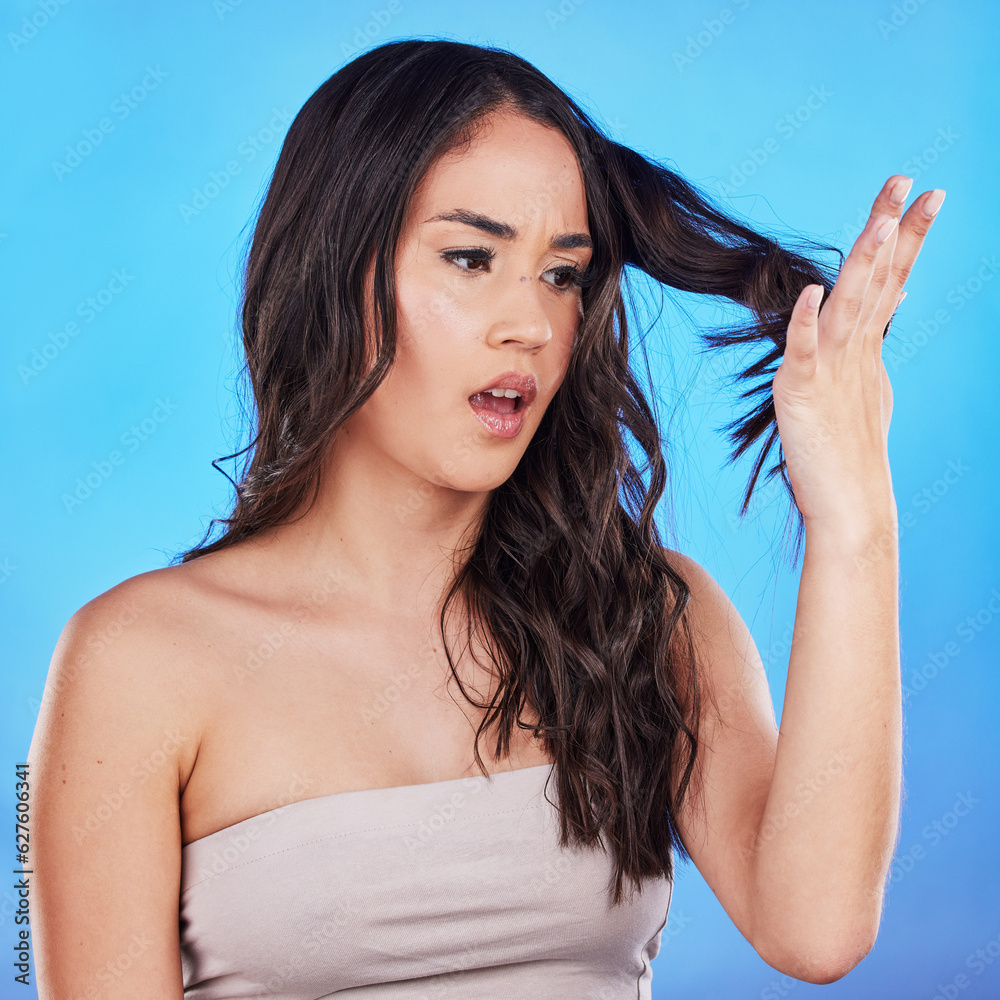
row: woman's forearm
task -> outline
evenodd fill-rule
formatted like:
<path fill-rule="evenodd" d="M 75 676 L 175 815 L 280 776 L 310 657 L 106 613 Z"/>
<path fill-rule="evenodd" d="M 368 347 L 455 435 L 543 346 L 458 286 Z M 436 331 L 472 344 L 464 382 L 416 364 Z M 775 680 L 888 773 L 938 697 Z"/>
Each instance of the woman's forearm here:
<path fill-rule="evenodd" d="M 804 557 L 773 778 L 751 864 L 762 955 L 811 968 L 830 966 L 833 979 L 853 967 L 869 950 L 877 932 L 886 880 L 897 834 L 901 789 L 902 721 L 898 630 L 898 540 L 895 505 L 888 503 L 844 524 L 806 525 Z"/>

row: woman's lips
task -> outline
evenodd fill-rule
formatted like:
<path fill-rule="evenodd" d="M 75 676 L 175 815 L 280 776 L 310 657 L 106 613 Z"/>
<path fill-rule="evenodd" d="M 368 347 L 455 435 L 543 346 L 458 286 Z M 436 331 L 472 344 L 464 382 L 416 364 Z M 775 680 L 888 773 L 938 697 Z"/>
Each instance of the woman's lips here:
<path fill-rule="evenodd" d="M 493 434 L 502 438 L 512 438 L 517 435 L 523 426 L 525 409 L 524 402 L 520 397 L 495 396 L 489 392 L 481 392 L 469 397 L 469 403 L 476 417 Z"/>

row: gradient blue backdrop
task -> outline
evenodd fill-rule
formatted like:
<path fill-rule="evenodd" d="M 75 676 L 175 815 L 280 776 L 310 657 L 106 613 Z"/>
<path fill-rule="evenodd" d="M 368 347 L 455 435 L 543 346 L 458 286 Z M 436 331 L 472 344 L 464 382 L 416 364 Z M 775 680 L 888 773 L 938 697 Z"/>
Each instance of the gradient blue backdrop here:
<path fill-rule="evenodd" d="M 879 942 L 854 973 L 823 990 L 826 997 L 930 999 L 950 983 L 962 998 L 1000 997 L 1000 902 L 996 717 L 1000 588 L 995 511 L 998 347 L 997 77 L 991 61 L 1000 47 L 996 6 L 928 0 L 820 3 L 713 0 L 674 5 L 593 0 L 508 0 L 501 7 L 409 0 L 340 3 L 186 0 L 169 4 L 7 0 L 0 15 L 3 137 L 0 233 L 4 471 L 0 588 L 5 637 L 0 767 L 4 864 L 13 857 L 13 764 L 25 758 L 53 645 L 74 610 L 124 578 L 157 567 L 199 538 L 210 516 L 227 512 L 228 484 L 209 462 L 245 444 L 233 395 L 238 255 L 291 117 L 322 81 L 363 48 L 402 36 L 438 36 L 508 47 L 529 59 L 593 112 L 617 139 L 667 162 L 762 228 L 807 234 L 849 249 L 884 178 L 897 171 L 915 177 L 914 193 L 943 186 L 948 199 L 915 268 L 885 353 L 896 396 L 890 446 L 901 525 L 902 663 L 906 685 L 906 798 L 897 855 Z M 781 556 L 782 496 L 771 487 L 743 523 L 735 515 L 750 463 L 729 467 L 720 427 L 734 412 L 723 378 L 739 359 L 714 358 L 695 368 L 695 324 L 717 316 L 700 304 L 672 295 L 645 338 L 673 454 L 677 545 L 712 571 L 747 621 L 767 666 L 779 720 L 799 575 Z M 755 955 L 693 867 L 680 868 L 670 919 L 654 969 L 654 997 L 702 998 L 805 996 L 820 988 L 780 977 Z M 12 874 L 0 886 L 0 996 L 35 996 L 12 982 Z M 76 505 L 64 498 L 92 473 L 94 489 Z M 651 317 L 660 310 L 657 292 L 647 296 Z"/>

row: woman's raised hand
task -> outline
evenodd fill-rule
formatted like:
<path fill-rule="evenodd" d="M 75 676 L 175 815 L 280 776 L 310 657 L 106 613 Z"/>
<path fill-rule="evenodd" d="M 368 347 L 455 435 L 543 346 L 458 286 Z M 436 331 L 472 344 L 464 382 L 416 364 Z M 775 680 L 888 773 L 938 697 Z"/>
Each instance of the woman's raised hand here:
<path fill-rule="evenodd" d="M 881 354 L 884 332 L 904 294 L 903 288 L 946 193 L 940 189 L 923 192 L 899 218 L 913 180 L 903 175 L 892 175 L 879 192 L 866 225 L 845 260 L 832 290 L 820 309 L 823 287 L 815 284 L 804 287 L 792 311 L 782 363 L 775 374 L 772 387 L 777 424 L 789 479 L 806 525 L 824 523 L 853 527 L 862 517 L 896 517 L 887 452 L 887 438 L 892 409 L 892 391 Z"/>

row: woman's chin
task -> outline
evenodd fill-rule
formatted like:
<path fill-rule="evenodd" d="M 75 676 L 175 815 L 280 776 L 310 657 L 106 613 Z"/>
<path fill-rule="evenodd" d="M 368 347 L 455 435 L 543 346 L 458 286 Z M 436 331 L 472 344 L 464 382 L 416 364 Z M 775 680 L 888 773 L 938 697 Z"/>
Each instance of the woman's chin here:
<path fill-rule="evenodd" d="M 516 462 L 507 467 L 507 463 L 499 463 L 494 460 L 489 463 L 489 467 L 478 471 L 470 470 L 446 476 L 440 484 L 458 492 L 475 493 L 485 493 L 493 491 L 509 479 L 515 468 Z"/>

